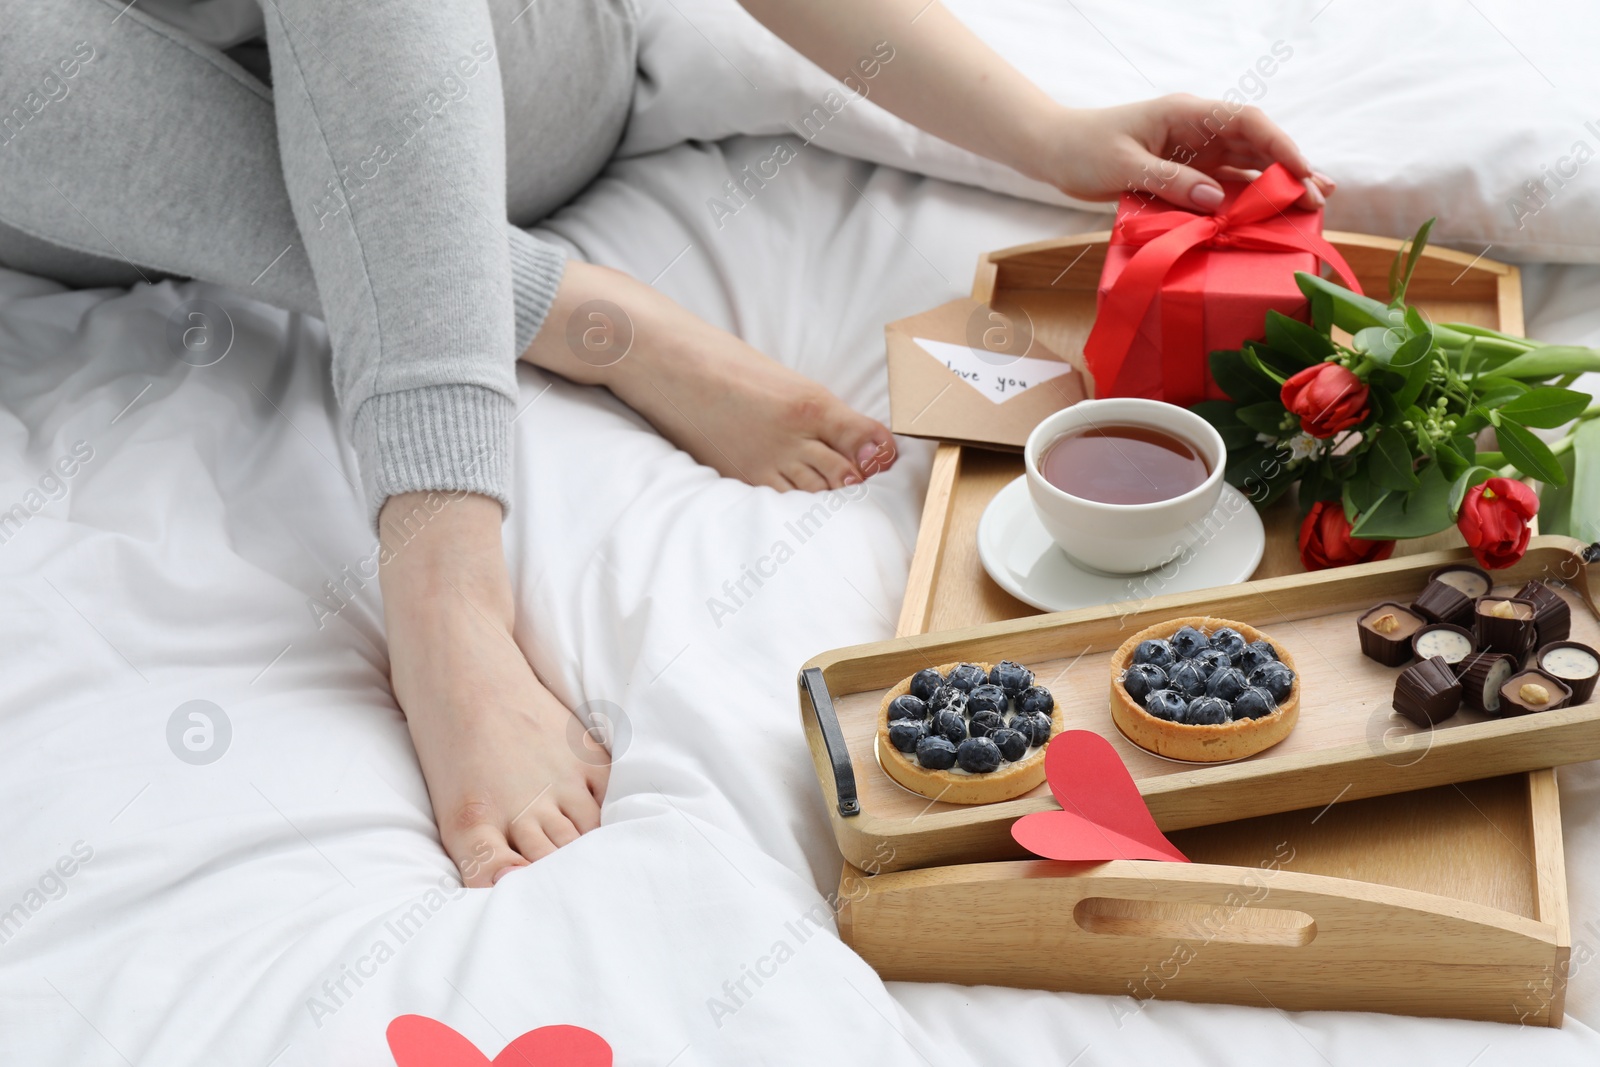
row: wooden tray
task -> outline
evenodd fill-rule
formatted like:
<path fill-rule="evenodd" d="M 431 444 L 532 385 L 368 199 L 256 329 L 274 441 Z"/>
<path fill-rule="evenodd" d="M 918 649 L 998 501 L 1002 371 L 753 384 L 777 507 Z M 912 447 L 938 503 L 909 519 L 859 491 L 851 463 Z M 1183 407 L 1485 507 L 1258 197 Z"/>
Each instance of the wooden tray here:
<path fill-rule="evenodd" d="M 1231 1003 L 1295 1010 L 1357 1010 L 1556 1026 L 1562 1024 L 1570 945 L 1556 771 L 1546 770 L 1409 793 L 1403 798 L 1364 800 L 1173 833 L 1170 837 L 1195 863 L 1112 862 L 1093 866 L 1036 860 L 966 864 L 868 876 L 847 866 L 838 891 L 840 936 L 887 980 L 977 983 L 1120 995 L 1110 1009 L 1121 1017 L 1136 1015 L 1151 998 Z"/>
<path fill-rule="evenodd" d="M 897 634 L 915 634 L 1037 614 L 1037 610 L 1011 597 L 990 579 L 979 562 L 976 545 L 977 521 L 995 494 L 1024 471 L 1020 454 L 945 443 L 937 448 Z M 1107 231 L 1030 244 L 987 254 L 979 262 L 972 293 L 974 299 L 1025 310 L 1037 340 L 1075 365 L 1093 387 L 1082 363 L 1082 344 L 1094 319 L 1096 289 L 1104 260 Z M 1435 321 L 1460 321 L 1520 334 L 1524 331 L 1520 277 L 1516 267 L 1431 246 L 1427 247 L 1408 288 L 1408 300 Z M 1386 299 L 1389 266 L 1400 240 L 1330 231 L 1324 235 L 1344 255 L 1369 295 Z M 1296 546 L 1296 513 L 1287 500 L 1263 513 L 1268 533 L 1266 553 L 1253 578 L 1301 571 Z M 1401 553 L 1461 545 L 1455 532 L 1401 544 Z"/>
<path fill-rule="evenodd" d="M 932 805 L 891 785 L 858 737 L 852 745 L 828 715 L 817 716 L 802 672 L 801 703 L 814 759 L 846 865 L 838 892 L 840 935 L 887 979 L 983 983 L 1127 995 L 1112 1010 L 1134 1014 L 1152 997 L 1306 1009 L 1365 1010 L 1560 1026 L 1570 938 L 1556 771 L 1461 766 L 1468 742 L 1479 748 L 1498 724 L 1459 722 L 1416 750 L 1413 731 L 1361 739 L 1413 788 L 1431 783 L 1440 757 L 1475 780 L 1362 800 L 1338 777 L 1329 749 L 1312 746 L 1271 787 L 1281 799 L 1298 774 L 1318 802 L 1301 797 L 1298 810 L 1244 818 L 1260 808 L 1251 791 L 1227 779 L 1257 773 L 1246 765 L 1204 769 L 1217 810 L 1180 800 L 1192 768 L 1168 767 L 1140 786 L 1173 840 L 1195 863 L 1110 863 L 1090 866 L 1021 859 L 1007 832 L 1014 816 L 1054 805 L 1047 797 L 1010 802 L 1015 814 Z M 840 653 L 812 660 L 811 688 L 846 693 L 891 684 L 884 674 L 923 665 L 916 657 L 974 646 L 1007 628 L 981 625 L 1037 615 L 988 579 L 976 555 L 976 522 L 991 498 L 1022 470 L 1019 456 L 942 444 L 936 455 L 898 635 L 968 629 L 895 646 L 906 661 L 881 673 Z M 1092 319 L 1105 233 L 991 253 L 980 264 L 973 295 L 991 303 L 999 293 L 1027 306 L 1042 341 L 1081 365 L 1081 343 Z M 1465 321 L 1522 332 L 1520 281 L 1515 267 L 1429 248 L 1412 283 L 1411 298 L 1436 319 Z M 1329 233 L 1373 295 L 1383 294 L 1396 240 Z M 1266 513 L 1267 550 L 1255 580 L 1299 573 L 1293 507 L 1287 503 Z M 1400 551 L 1436 554 L 1372 567 L 1361 581 L 1387 598 L 1396 572 L 1416 577 L 1454 554 L 1436 552 L 1460 543 L 1452 534 L 1402 545 Z M 1025 655 L 1064 657 L 1048 643 L 1075 626 L 1109 642 L 1110 612 L 1034 618 Z M 1271 605 L 1318 614 L 1280 584 L 1237 586 L 1208 608 L 1218 615 Z M 1586 572 L 1576 590 L 1582 627 L 1595 626 L 1593 590 Z M 1541 537 L 1534 552 L 1570 562 L 1576 542 Z M 1593 738 L 1591 708 L 1557 727 Z M 1490 762 L 1508 758 L 1523 740 L 1488 749 Z M 1382 770 L 1368 763 L 1364 775 L 1382 791 Z M 875 807 L 880 796 L 899 806 L 895 815 Z M 1343 695 L 1318 697 L 1325 707 L 1344 703 Z M 1102 690 L 1099 721 L 1111 725 Z M 840 781 L 862 792 L 841 797 Z M 929 939 L 940 928 L 961 935 Z M 1518 575 L 1540 566 L 1531 556 Z"/>
<path fill-rule="evenodd" d="M 1014 659 L 1030 667 L 1055 696 L 1068 729 L 1089 729 L 1107 737 L 1122 757 L 1162 830 L 1174 830 L 1600 758 L 1600 702 L 1511 718 L 1488 718 L 1465 709 L 1429 731 L 1392 714 L 1391 696 L 1397 672 L 1361 655 L 1354 620 L 1377 601 L 1410 601 L 1436 567 L 1469 558 L 1463 551 L 1439 551 L 1368 564 L 986 625 L 847 648 L 813 658 L 800 673 L 801 703 L 815 762 L 843 856 L 859 866 L 892 850 L 892 861 L 877 863 L 881 871 L 1026 855 L 1010 836 L 1009 825 L 1024 814 L 1057 807 L 1045 784 L 1016 800 L 972 806 L 931 801 L 903 789 L 882 771 L 873 752 L 882 694 L 922 667 L 961 660 Z M 1109 716 L 1109 656 L 1132 633 L 1168 618 L 1207 614 L 1254 624 L 1287 648 L 1298 664 L 1302 688 L 1300 722 L 1284 742 L 1245 760 L 1215 766 L 1180 763 L 1153 756 L 1124 739 Z M 1572 639 L 1600 647 L 1600 620 L 1593 597 L 1594 568 L 1582 563 L 1582 544 L 1569 537 L 1537 537 L 1519 564 L 1495 574 L 1501 593 L 1531 578 L 1566 579 L 1562 593 L 1573 607 Z"/>

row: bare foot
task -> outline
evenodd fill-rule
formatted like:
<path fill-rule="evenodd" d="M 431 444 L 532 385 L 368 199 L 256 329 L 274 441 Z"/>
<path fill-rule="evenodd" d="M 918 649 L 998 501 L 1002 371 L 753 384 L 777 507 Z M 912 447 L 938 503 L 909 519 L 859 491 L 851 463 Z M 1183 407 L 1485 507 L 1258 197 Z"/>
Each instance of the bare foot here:
<path fill-rule="evenodd" d="M 521 358 L 576 382 L 606 386 L 693 458 L 728 477 L 779 489 L 823 490 L 847 485 L 889 468 L 897 457 L 893 437 L 881 423 L 857 412 L 820 385 L 770 359 L 736 337 L 707 324 L 656 291 L 619 272 L 575 261 L 569 263 L 558 295 L 543 328 Z"/>
<path fill-rule="evenodd" d="M 488 887 L 509 870 L 541 858 L 597 826 L 609 770 L 609 757 L 589 740 L 572 713 L 545 688 L 512 638 L 513 605 L 500 544 L 501 507 L 487 497 L 414 493 L 389 498 L 380 519 L 391 555 L 381 572 L 394 693 L 406 715 L 444 845 L 469 887 Z M 406 516 L 409 542 L 396 535 L 397 521 Z"/>

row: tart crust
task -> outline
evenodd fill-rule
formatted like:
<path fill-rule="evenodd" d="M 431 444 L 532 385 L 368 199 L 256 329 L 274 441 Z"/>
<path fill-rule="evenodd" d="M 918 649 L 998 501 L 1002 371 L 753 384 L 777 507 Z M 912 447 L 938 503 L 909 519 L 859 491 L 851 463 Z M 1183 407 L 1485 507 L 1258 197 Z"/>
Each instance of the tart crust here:
<path fill-rule="evenodd" d="M 924 768 L 894 747 L 889 741 L 887 714 L 889 704 L 896 698 L 910 692 L 911 677 L 907 677 L 886 693 L 880 705 L 878 730 L 875 739 L 875 753 L 880 766 L 898 784 L 929 799 L 958 804 L 984 804 L 1012 799 L 1026 793 L 1045 781 L 1044 745 L 1036 746 L 1020 760 L 1004 764 L 994 771 L 981 774 L 957 773 L 952 770 L 935 770 Z M 1062 731 L 1064 719 L 1061 705 L 1058 700 L 1051 712 L 1051 738 Z M 948 663 L 933 668 L 943 677 L 958 663 Z M 991 664 L 975 661 L 961 661 L 974 663 L 988 673 L 992 668 Z"/>
<path fill-rule="evenodd" d="M 1110 660 L 1110 708 L 1113 721 L 1128 740 L 1145 750 L 1166 758 L 1194 762 L 1225 762 L 1254 755 L 1284 740 L 1298 721 L 1301 676 L 1288 652 L 1268 635 L 1244 623 L 1213 617 L 1184 617 L 1158 623 L 1133 635 L 1119 647 Z M 1284 664 L 1296 673 L 1289 696 L 1271 714 L 1257 719 L 1244 719 L 1218 725 L 1183 725 L 1151 716 L 1127 693 L 1120 680 L 1140 642 L 1154 638 L 1169 638 L 1185 625 L 1209 633 L 1225 626 L 1235 629 L 1248 643 L 1267 641 Z"/>

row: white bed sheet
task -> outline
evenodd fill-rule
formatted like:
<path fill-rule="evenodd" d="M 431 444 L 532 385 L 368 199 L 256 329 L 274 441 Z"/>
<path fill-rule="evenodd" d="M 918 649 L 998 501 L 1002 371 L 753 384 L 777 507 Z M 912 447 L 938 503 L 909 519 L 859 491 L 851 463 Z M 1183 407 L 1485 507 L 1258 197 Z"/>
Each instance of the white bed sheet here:
<path fill-rule="evenodd" d="M 822 649 L 889 636 L 902 592 L 931 449 L 906 440 L 903 461 L 856 499 L 776 493 L 720 479 L 668 445 L 612 397 L 524 370 L 517 436 L 517 517 L 507 528 L 523 645 L 554 690 L 574 705 L 603 701 L 625 719 L 601 829 L 487 891 L 461 891 L 437 842 L 417 764 L 389 690 L 375 581 L 320 625 L 309 603 L 369 556 L 350 449 L 337 436 L 322 327 L 198 283 L 83 293 L 0 272 L 0 506 L 30 501 L 47 468 L 83 441 L 93 456 L 1 546 L 0 910 L 21 902 L 26 914 L 0 946 L 0 1064 L 389 1065 L 384 1026 L 403 1012 L 444 1020 L 491 1056 L 516 1035 L 548 1023 L 583 1024 L 611 1041 L 618 1065 L 773 1064 L 1388 1064 L 1593 1063 L 1600 1054 L 1600 963 L 1577 969 L 1562 1032 L 1438 1020 L 1165 1003 L 948 985 L 884 984 L 831 933 L 807 924 L 836 882 L 839 863 L 801 733 L 792 680 L 799 663 Z M 765 138 L 675 149 L 622 164 L 549 227 L 591 259 L 631 271 L 880 417 L 887 416 L 881 324 L 965 292 L 979 251 L 1098 225 L 1100 219 L 804 150 L 748 206 L 719 226 L 706 205 L 731 170 L 772 153 Z M 1562 771 L 1575 943 L 1600 947 L 1600 776 L 1591 765 Z M 1530 271 L 1530 326 L 1537 334 L 1600 343 L 1600 319 L 1587 304 L 1600 270 Z M 227 309 L 234 348 L 212 367 L 175 360 L 166 335 L 172 311 L 200 297 Z M 182 762 L 168 746 L 168 719 L 189 700 L 214 701 L 232 724 L 225 755 L 207 766 Z M 707 605 L 780 540 L 793 555 L 730 615 Z M 797 524 L 821 504 L 803 542 Z"/>

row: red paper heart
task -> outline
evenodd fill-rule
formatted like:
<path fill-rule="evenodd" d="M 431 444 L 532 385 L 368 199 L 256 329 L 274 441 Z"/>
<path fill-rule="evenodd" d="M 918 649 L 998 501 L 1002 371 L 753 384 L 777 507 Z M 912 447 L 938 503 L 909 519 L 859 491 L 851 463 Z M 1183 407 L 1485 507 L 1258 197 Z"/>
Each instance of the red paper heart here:
<path fill-rule="evenodd" d="M 1024 816 L 1011 826 L 1014 839 L 1030 852 L 1048 859 L 1082 862 L 1121 859 L 1144 859 L 1189 862 L 1159 830 L 1124 763 L 1106 738 L 1090 731 L 1065 731 L 1050 741 L 1045 757 L 1046 778 L 1062 810 L 1036 813 Z"/>
<path fill-rule="evenodd" d="M 403 1015 L 394 1019 L 387 1028 L 387 1039 L 397 1067 L 612 1067 L 613 1057 L 609 1044 L 592 1031 L 577 1026 L 557 1025 L 541 1027 L 523 1034 L 511 1042 L 491 1061 L 468 1040 L 446 1024 L 418 1015 Z"/>

